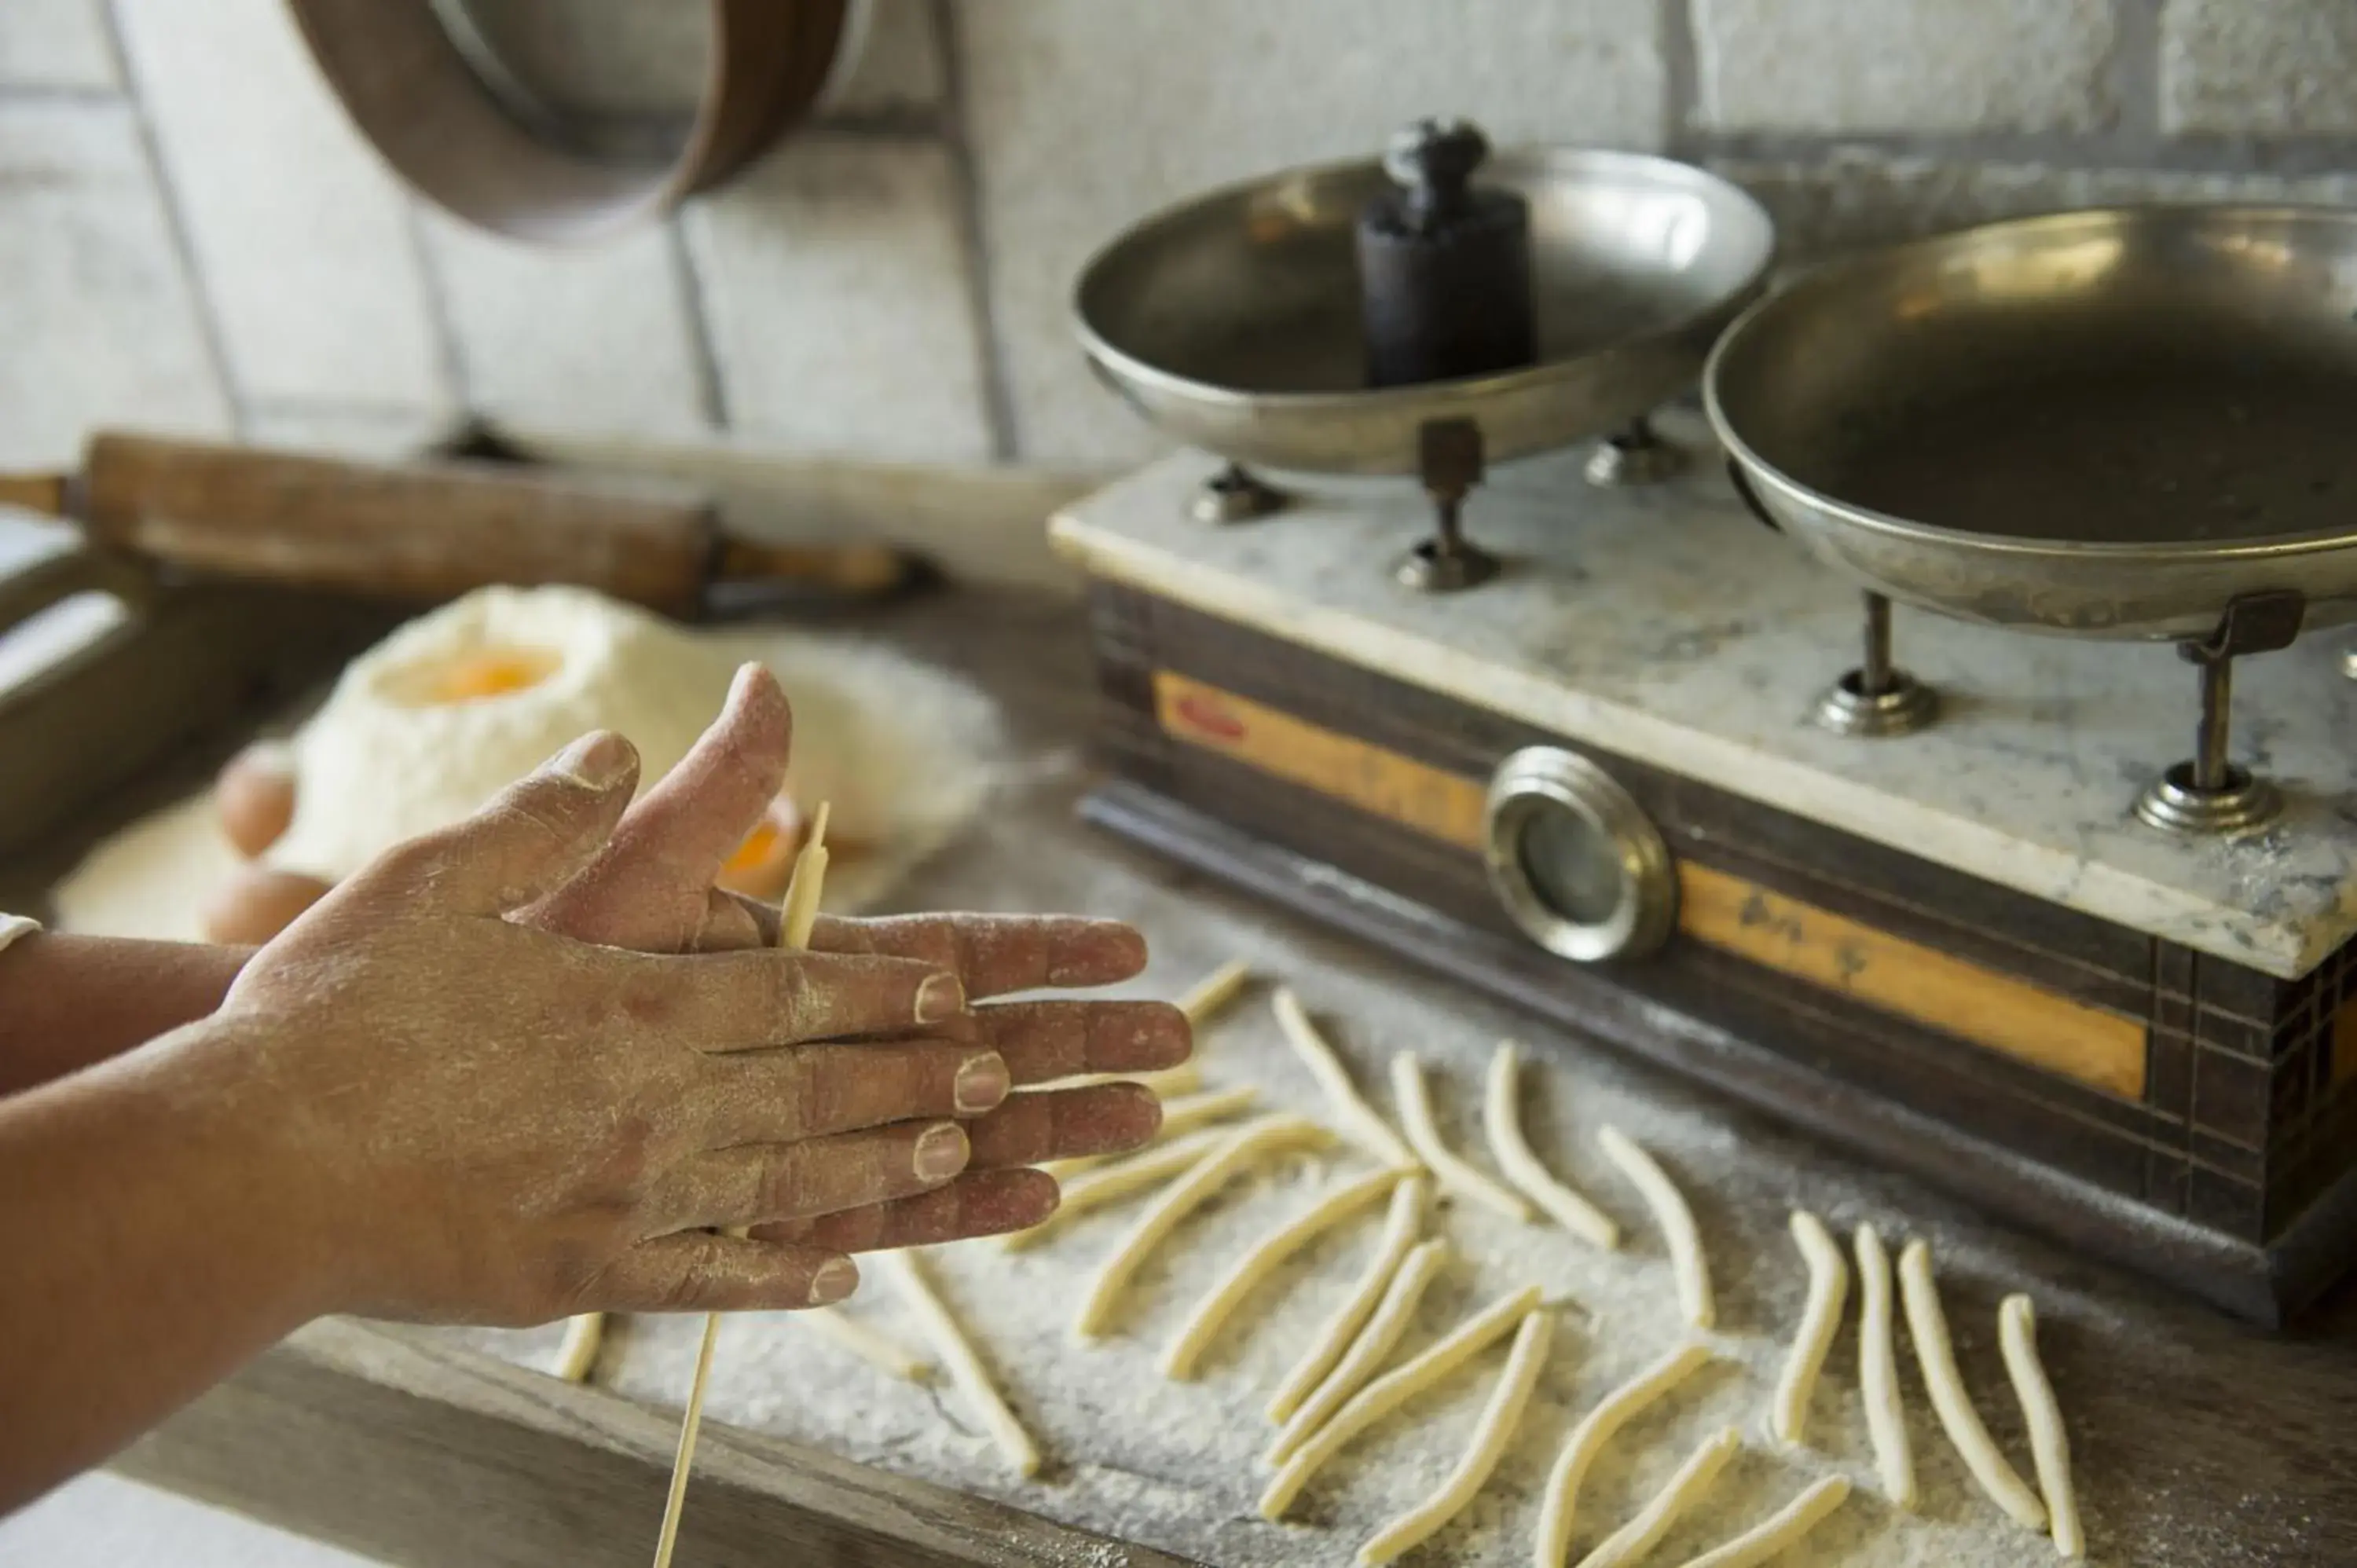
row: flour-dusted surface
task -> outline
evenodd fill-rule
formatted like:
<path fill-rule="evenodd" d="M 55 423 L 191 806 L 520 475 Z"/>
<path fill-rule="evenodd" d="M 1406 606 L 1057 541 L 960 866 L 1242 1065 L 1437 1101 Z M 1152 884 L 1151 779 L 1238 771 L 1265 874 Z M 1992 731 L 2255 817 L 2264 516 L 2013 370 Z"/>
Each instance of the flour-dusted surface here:
<path fill-rule="evenodd" d="M 2287 651 L 2239 660 L 2234 671 L 2234 750 L 2284 789 L 2286 815 L 2268 831 L 2233 841 L 2174 838 L 2142 826 L 2130 811 L 2139 790 L 2190 751 L 2197 712 L 2196 675 L 2166 645 L 2072 641 L 1965 625 L 1902 607 L 1894 619 L 1897 659 L 1942 692 L 1940 721 L 1918 735 L 1879 743 L 1832 736 L 1809 720 L 1818 695 L 1858 658 L 1863 618 L 1856 586 L 1750 518 L 1734 498 L 1697 420 L 1664 421 L 1696 454 L 1689 473 L 1658 488 L 1598 492 L 1577 477 L 1578 450 L 1498 468 L 1467 503 L 1467 532 L 1508 562 L 1499 579 L 1463 597 L 1400 593 L 1382 564 L 1431 529 L 1430 505 L 1408 482 L 1286 481 L 1298 499 L 1267 524 L 1209 531 L 1187 519 L 1186 499 L 1217 464 L 1197 453 L 1173 456 L 1066 510 L 1058 540 L 1097 573 L 1350 661 L 1994 882 L 2288 979 L 2303 973 L 2357 931 L 2357 688 L 2339 670 L 2346 632 L 2319 631 Z"/>
<path fill-rule="evenodd" d="M 1996 1347 L 1996 1303 L 2011 1289 L 2038 1296 L 2040 1343 L 2070 1428 L 2093 1563 L 2151 1568 L 2357 1563 L 2357 1491 L 2349 1479 L 2350 1411 L 2357 1408 L 2357 1294 L 2344 1291 L 2296 1335 L 2270 1337 L 2040 1244 L 2007 1237 L 1919 1184 L 1877 1175 L 1706 1093 L 1114 845 L 1075 823 L 1077 741 L 1089 714 L 1081 628 L 1043 606 L 954 597 L 899 610 L 885 627 L 919 662 L 968 671 L 1002 703 L 1016 768 L 992 809 L 888 897 L 887 907 L 1081 909 L 1137 920 L 1154 940 L 1154 966 L 1134 990 L 1168 996 L 1238 952 L 1297 986 L 1380 1105 L 1388 1053 L 1410 1046 L 1429 1061 L 1444 1129 L 1477 1162 L 1479 1069 L 1501 1034 L 1524 1043 L 1526 1124 L 1539 1155 L 1630 1227 L 1621 1255 L 1456 1209 L 1435 1221 L 1466 1251 L 1400 1353 L 1411 1355 L 1474 1305 L 1528 1277 L 1576 1297 L 1526 1427 L 1469 1512 L 1408 1563 L 1518 1567 L 1526 1561 L 1535 1486 L 1573 1419 L 1677 1333 L 1667 1264 L 1635 1198 L 1592 1147 L 1594 1129 L 1609 1120 L 1649 1146 L 1686 1190 L 1709 1248 L 1728 1367 L 1703 1374 L 1610 1445 L 1582 1494 L 1580 1543 L 1626 1517 L 1712 1425 L 1736 1422 L 1749 1442 L 1712 1503 L 1648 1560 L 1671 1564 L 1786 1500 L 1830 1462 L 1859 1492 L 1791 1563 L 1989 1567 L 2053 1562 L 2050 1544 L 2016 1530 L 1977 1495 L 1932 1422 L 1904 1343 L 1901 1373 L 1924 1490 L 1921 1516 L 1897 1520 L 1876 1500 L 1857 1402 L 1854 1302 L 1811 1407 L 1812 1455 L 1767 1458 L 1760 1432 L 1774 1369 L 1799 1316 L 1805 1271 L 1784 1230 L 1790 1206 L 1811 1207 L 1838 1233 L 1868 1218 L 1892 1240 L 1930 1238 L 1964 1376 L 1999 1442 L 2019 1463 L 2028 1454 Z M 797 1437 L 850 1459 L 1207 1563 L 1257 1568 L 1345 1562 L 1367 1531 L 1427 1491 L 1452 1461 L 1503 1358 L 1495 1348 L 1466 1378 L 1353 1444 L 1308 1491 L 1291 1527 L 1258 1521 L 1260 1402 L 1375 1242 L 1374 1215 L 1312 1248 L 1244 1306 L 1190 1386 L 1165 1384 L 1152 1368 L 1162 1338 L 1235 1250 L 1308 1197 L 1308 1165 L 1281 1166 L 1188 1224 L 1125 1299 L 1117 1337 L 1083 1352 L 1065 1334 L 1079 1285 L 1135 1210 L 1092 1215 L 1045 1248 L 1011 1258 L 985 1242 L 938 1256 L 938 1283 L 1050 1460 L 1038 1484 L 1011 1476 L 947 1391 L 909 1389 L 778 1316 L 731 1319 L 721 1337 L 710 1420 Z M 672 1420 L 685 1389 L 697 1323 L 642 1318 L 620 1322 L 598 1377 L 658 1416 L 615 1425 L 646 1466 L 651 1541 Z M 356 1376 L 434 1399 L 474 1389 L 463 1346 L 543 1366 L 561 1331 L 438 1330 L 449 1374 L 423 1381 L 402 1339 L 347 1351 Z M 1319 1102 L 1254 991 L 1203 1046 L 1212 1082 L 1260 1081 L 1275 1104 L 1318 1112 Z M 508 1401 L 523 1413 L 575 1409 L 559 1423 L 586 1449 L 603 1442 L 594 1417 L 550 1381 L 548 1400 Z M 913 1340 L 888 1292 L 866 1290 L 851 1308 Z M 1124 1553 L 1093 1545 L 1037 1559 L 1064 1568 L 1119 1568 Z M 750 1464 L 708 1425 L 716 1466 Z M 780 1467 L 778 1491 L 802 1497 L 803 1471 Z"/>
<path fill-rule="evenodd" d="M 2030 1289 L 2072 1437 L 2096 1563 L 2161 1565 L 2313 1562 L 2332 1527 L 2276 1504 L 2268 1482 L 2248 1477 L 2233 1509 L 2179 1500 L 2178 1479 L 2251 1462 L 2227 1437 L 2257 1417 L 2221 1418 L 2171 1404 L 2170 1384 L 2231 1343 L 2253 1357 L 2303 1355 L 2038 1246 L 1996 1239 L 1957 1207 L 1909 1183 L 1867 1175 L 1794 1137 L 1581 1043 L 1108 843 L 1070 820 L 1079 779 L 1050 766 L 892 897 L 894 906 L 1084 910 L 1138 922 L 1156 955 L 1136 993 L 1169 996 L 1236 953 L 1297 988 L 1373 1102 L 1389 1107 L 1382 1064 L 1404 1047 L 1426 1058 L 1444 1132 L 1479 1163 L 1481 1069 L 1501 1036 L 1525 1042 L 1526 1122 L 1539 1154 L 1626 1226 L 1623 1250 L 1604 1254 L 1564 1233 L 1444 1203 L 1430 1226 L 1460 1251 L 1394 1359 L 1412 1355 L 1478 1305 L 1529 1279 L 1570 1304 L 1534 1405 L 1497 1475 L 1463 1516 L 1407 1562 L 1520 1568 L 1527 1562 L 1539 1485 L 1561 1439 L 1589 1403 L 1673 1343 L 1682 1330 L 1663 1243 L 1633 1192 L 1594 1148 L 1595 1130 L 1609 1120 L 1651 1148 L 1688 1195 L 1710 1251 L 1725 1365 L 1706 1370 L 1612 1443 L 1583 1488 L 1576 1551 L 1625 1520 L 1711 1429 L 1733 1422 L 1748 1440 L 1709 1501 L 1648 1561 L 1674 1564 L 1753 1521 L 1831 1469 L 1849 1477 L 1857 1494 L 1789 1563 L 1991 1568 L 2050 1560 L 2051 1544 L 2012 1525 L 1979 1495 L 1936 1427 L 1911 1365 L 1902 1368 L 1924 1499 L 1919 1515 L 1897 1516 L 1878 1499 L 1858 1402 L 1853 1306 L 1811 1404 L 1811 1450 L 1791 1459 L 1766 1452 L 1768 1396 L 1805 1295 L 1805 1270 L 1785 1230 L 1789 1208 L 1804 1204 L 1842 1234 L 1860 1219 L 1933 1242 L 1964 1374 L 2000 1444 L 2027 1462 L 2022 1425 L 1998 1357 L 1994 1309 L 2007 1289 Z M 1189 1384 L 1164 1381 L 1155 1360 L 1195 1299 L 1273 1222 L 1367 1165 L 1346 1152 L 1275 1162 L 1183 1227 L 1135 1278 L 1110 1338 L 1083 1349 L 1069 1337 L 1074 1303 L 1138 1209 L 1135 1203 L 1085 1217 L 1047 1245 L 1010 1255 L 985 1240 L 935 1252 L 937 1282 L 1049 1459 L 1037 1483 L 1010 1474 L 951 1391 L 902 1386 L 777 1315 L 730 1319 L 720 1339 L 705 1419 L 786 1436 L 1139 1543 L 1232 1568 L 1343 1562 L 1380 1523 L 1431 1489 L 1455 1460 L 1504 1358 L 1502 1346 L 1341 1453 L 1280 1527 L 1256 1519 L 1265 1400 L 1376 1243 L 1377 1210 L 1308 1248 L 1237 1313 Z M 1269 1106 L 1323 1117 L 1327 1107 L 1270 1015 L 1265 978 L 1200 1042 L 1208 1081 L 1260 1083 Z M 631 1398 L 675 1410 L 693 1370 L 694 1319 L 632 1318 L 599 1369 L 599 1381 Z M 537 1366 L 554 1349 L 554 1329 L 522 1334 L 451 1330 L 458 1341 Z M 914 1340 L 888 1291 L 863 1290 L 851 1309 Z M 2318 1430 L 2287 1441 L 2322 1466 L 2347 1438 Z"/>

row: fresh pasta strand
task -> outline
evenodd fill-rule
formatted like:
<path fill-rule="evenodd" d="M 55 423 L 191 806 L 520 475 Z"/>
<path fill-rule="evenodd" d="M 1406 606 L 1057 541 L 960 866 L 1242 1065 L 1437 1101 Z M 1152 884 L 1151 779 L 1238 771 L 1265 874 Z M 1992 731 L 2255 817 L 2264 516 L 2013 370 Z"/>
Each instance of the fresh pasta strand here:
<path fill-rule="evenodd" d="M 1268 1404 L 1265 1412 L 1271 1423 L 1285 1423 L 1333 1369 L 1384 1297 L 1387 1285 L 1413 1247 L 1429 1194 L 1429 1183 L 1421 1176 L 1409 1176 L 1394 1189 L 1389 1213 L 1375 1251 L 1346 1299 L 1320 1326 Z"/>
<path fill-rule="evenodd" d="M 1286 1423 L 1265 1456 L 1268 1464 L 1280 1466 L 1322 1429 L 1328 1420 L 1361 1390 L 1404 1336 L 1427 1287 L 1448 1262 L 1448 1244 L 1435 1239 L 1415 1246 L 1400 1264 L 1372 1317 L 1338 1363 Z"/>
<path fill-rule="evenodd" d="M 1488 1070 L 1484 1107 L 1485 1131 L 1493 1158 L 1511 1183 L 1566 1230 L 1604 1250 L 1617 1249 L 1620 1237 L 1617 1223 L 1548 1172 L 1529 1146 L 1519 1118 L 1518 1048 L 1512 1040 L 1499 1045 Z"/>
<path fill-rule="evenodd" d="M 2044 1506 L 1996 1448 L 1964 1389 L 1933 1278 L 1927 1243 L 1917 1238 L 1902 1248 L 1899 1267 L 1903 1307 L 1923 1379 L 1939 1423 L 1980 1487 L 2006 1512 L 2028 1529 L 2043 1531 L 2046 1525 Z"/>
<path fill-rule="evenodd" d="M 1824 1478 L 1803 1491 L 1793 1501 L 1753 1528 L 1717 1548 L 1689 1561 L 1684 1568 L 1751 1568 L 1790 1549 L 1840 1507 L 1849 1495 L 1850 1484 L 1846 1477 L 1836 1476 Z"/>
<path fill-rule="evenodd" d="M 1691 1210 L 1680 1191 L 1647 1152 L 1615 1127 L 1606 1125 L 1597 1134 L 1604 1153 L 1636 1187 L 1663 1231 L 1675 1277 L 1681 1306 L 1690 1326 L 1707 1330 L 1715 1325 L 1715 1306 L 1705 1252 Z"/>
<path fill-rule="evenodd" d="M 1730 1425 L 1701 1443 L 1666 1482 L 1632 1518 L 1584 1557 L 1577 1568 L 1617 1568 L 1642 1559 L 1709 1489 L 1741 1446 L 1739 1431 Z"/>
<path fill-rule="evenodd" d="M 1391 1079 L 1407 1142 L 1418 1158 L 1432 1172 L 1440 1188 L 1524 1223 L 1530 1219 L 1530 1207 L 1516 1194 L 1486 1176 L 1447 1147 L 1437 1128 L 1421 1062 L 1412 1052 L 1395 1053 L 1391 1064 Z"/>
<path fill-rule="evenodd" d="M 1228 960 L 1198 982 L 1176 1004 L 1192 1029 L 1200 1030 L 1232 1004 L 1253 975 L 1248 962 L 1240 957 Z"/>
<path fill-rule="evenodd" d="M 1362 1389 L 1328 1423 L 1295 1453 L 1265 1489 L 1258 1506 L 1264 1519 L 1279 1520 L 1315 1472 L 1356 1436 L 1403 1403 L 1437 1383 L 1514 1327 L 1525 1315 L 1540 1307 L 1541 1293 L 1536 1285 L 1528 1285 L 1503 1297 L 1412 1359 Z"/>
<path fill-rule="evenodd" d="M 1403 1178 L 1405 1172 L 1386 1168 L 1341 1187 L 1277 1228 L 1247 1251 L 1196 1305 L 1165 1352 L 1160 1367 L 1167 1379 L 1187 1380 L 1220 1327 L 1255 1286 L 1286 1259 L 1324 1232 L 1384 1196 Z"/>
<path fill-rule="evenodd" d="M 701 1417 L 720 1320 L 718 1312 L 705 1316 L 695 1366 L 677 1443 L 652 1568 L 670 1568 L 683 1509 L 685 1487 L 700 1430 Z M 831 802 L 819 802 L 806 839 L 795 859 L 780 909 L 780 948 L 797 950 L 807 950 L 818 914 L 829 857 L 824 843 L 831 814 Z M 742 1238 L 746 1230 L 737 1227 L 729 1234 Z"/>
<path fill-rule="evenodd" d="M 1670 1352 L 1607 1394 L 1578 1423 L 1566 1440 L 1545 1482 L 1534 1562 L 1541 1568 L 1559 1568 L 1567 1555 L 1579 1490 L 1587 1472 L 1611 1437 L 1628 1422 L 1663 1397 L 1712 1358 L 1704 1345 L 1690 1343 Z"/>
<path fill-rule="evenodd" d="M 1790 1217 L 1790 1229 L 1809 1272 L 1809 1285 L 1801 1323 L 1772 1397 L 1770 1423 L 1771 1436 L 1781 1444 L 1796 1447 L 1801 1442 L 1810 1397 L 1836 1333 L 1846 1296 L 1848 1278 L 1846 1262 L 1823 1224 L 1813 1213 L 1795 1209 Z"/>
<path fill-rule="evenodd" d="M 1331 1047 L 1318 1031 L 1290 988 L 1279 985 L 1272 994 L 1272 1006 L 1284 1035 L 1330 1101 L 1344 1134 L 1388 1165 L 1417 1167 L 1420 1162 L 1400 1137 L 1361 1097 Z"/>
<path fill-rule="evenodd" d="M 829 1306 L 802 1309 L 791 1315 L 793 1323 L 832 1341 L 889 1375 L 906 1381 L 922 1383 L 929 1380 L 933 1366 L 874 1327 Z"/>
<path fill-rule="evenodd" d="M 2058 1553 L 2067 1560 L 2084 1556 L 2083 1533 L 2077 1509 L 2067 1435 L 2057 1402 L 2037 1349 L 2034 1305 L 2028 1295 L 2015 1294 L 2001 1301 L 1998 1315 L 2000 1346 L 2007 1372 L 2024 1412 L 2036 1468 Z"/>
<path fill-rule="evenodd" d="M 553 1375 L 567 1382 L 581 1383 L 587 1381 L 602 1348 L 605 1326 L 605 1315 L 597 1312 L 574 1316 L 566 1320 L 564 1335 L 552 1368 Z"/>
<path fill-rule="evenodd" d="M 1018 1251 L 1037 1244 L 1082 1215 L 1186 1172 L 1232 1133 L 1227 1128 L 1212 1127 L 1117 1158 L 1063 1181 L 1059 1207 L 1036 1225 L 998 1238 L 1003 1250 Z"/>
<path fill-rule="evenodd" d="M 1284 1147 L 1318 1144 L 1329 1136 L 1322 1127 L 1298 1115 L 1278 1114 L 1264 1118 L 1227 1135 L 1187 1174 L 1161 1195 L 1114 1251 L 1101 1266 L 1076 1317 L 1074 1334 L 1084 1340 L 1103 1334 L 1114 1304 L 1134 1272 L 1177 1225 L 1218 1189 L 1261 1155 Z"/>
<path fill-rule="evenodd" d="M 1861 1299 L 1859 1331 L 1860 1393 L 1878 1474 L 1887 1499 L 1901 1510 L 1913 1509 L 1918 1492 L 1902 1400 L 1897 1377 L 1892 1312 L 1892 1277 L 1887 1251 L 1873 1227 L 1861 1223 L 1856 1230 L 1854 1249 L 1859 1274 Z"/>
<path fill-rule="evenodd" d="M 881 1253 L 875 1261 L 894 1278 L 896 1288 L 915 1316 L 952 1381 L 974 1408 L 995 1445 L 1018 1473 L 1027 1477 L 1036 1476 L 1042 1463 L 1037 1445 L 1008 1406 L 961 1327 L 927 1281 L 912 1251 Z"/>
<path fill-rule="evenodd" d="M 1389 1522 L 1360 1548 L 1356 1562 L 1367 1567 L 1388 1563 L 1424 1541 L 1464 1509 L 1492 1474 L 1524 1412 L 1550 1346 L 1555 1318 L 1543 1309 L 1527 1314 L 1520 1323 L 1506 1366 L 1454 1470 L 1439 1488 L 1419 1505 Z"/>

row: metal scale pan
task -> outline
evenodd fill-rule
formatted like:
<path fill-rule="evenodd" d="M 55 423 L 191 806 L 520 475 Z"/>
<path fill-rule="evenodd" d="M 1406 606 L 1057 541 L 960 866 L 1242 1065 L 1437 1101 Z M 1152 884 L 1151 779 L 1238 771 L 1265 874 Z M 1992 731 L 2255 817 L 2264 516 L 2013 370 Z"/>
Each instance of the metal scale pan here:
<path fill-rule="evenodd" d="M 1867 588 L 1867 659 L 1830 693 L 1820 715 L 1837 729 L 1900 734 L 1931 719 L 1934 698 L 1890 661 L 1889 601 L 2022 631 L 2087 638 L 2174 640 L 2204 674 L 2196 757 L 2171 768 L 2136 807 L 2155 827 L 2233 832 L 2267 821 L 2278 807 L 2273 789 L 2227 760 L 2232 660 L 2287 646 L 2301 630 L 2357 618 L 2357 213 L 2315 209 L 2221 206 L 2099 209 L 1989 224 L 1823 267 L 1746 312 L 1717 345 L 1705 371 L 1705 402 L 1738 487 L 1760 516 Z"/>
<path fill-rule="evenodd" d="M 1300 169 L 1215 191 L 1154 216 L 1113 241 L 1083 267 L 1073 299 L 1078 334 L 1098 375 L 1141 415 L 1175 437 L 1231 460 L 1197 505 L 1207 520 L 1235 521 L 1281 507 L 1283 495 L 1245 471 L 1245 465 L 1316 474 L 1420 476 L 1440 507 L 1443 549 L 1455 539 L 1455 509 L 1484 466 L 1616 432 L 1593 469 L 1598 483 L 1631 482 L 1668 471 L 1674 454 L 1652 438 L 1645 413 L 1695 381 L 1712 341 L 1762 285 L 1773 254 L 1773 228 L 1765 211 L 1741 189 L 1700 169 L 1645 155 L 1557 148 L 1501 150 L 1479 166 L 1478 184 L 1517 192 L 1528 204 L 1538 362 L 1489 376 L 1371 389 L 1352 228 L 1365 204 L 1404 178 L 1395 142 L 1394 157 Z M 1476 578 L 1416 586 L 1462 587 Z"/>

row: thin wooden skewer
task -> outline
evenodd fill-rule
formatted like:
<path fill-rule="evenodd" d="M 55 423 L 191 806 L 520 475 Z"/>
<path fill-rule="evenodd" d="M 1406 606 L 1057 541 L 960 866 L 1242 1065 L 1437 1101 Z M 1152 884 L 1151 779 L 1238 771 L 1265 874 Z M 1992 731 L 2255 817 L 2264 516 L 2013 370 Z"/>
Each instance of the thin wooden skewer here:
<path fill-rule="evenodd" d="M 694 1371 L 683 1418 L 652 1568 L 670 1568 L 683 1509 L 684 1493 L 700 1430 L 701 1415 L 722 1315 L 715 1311 L 705 1316 Z M 828 858 L 823 840 L 829 818 L 829 803 L 819 804 L 808 840 L 798 854 L 781 908 L 780 947 L 788 950 L 806 950 L 815 923 Z M 746 1232 L 739 1227 L 729 1233 L 741 1237 Z"/>

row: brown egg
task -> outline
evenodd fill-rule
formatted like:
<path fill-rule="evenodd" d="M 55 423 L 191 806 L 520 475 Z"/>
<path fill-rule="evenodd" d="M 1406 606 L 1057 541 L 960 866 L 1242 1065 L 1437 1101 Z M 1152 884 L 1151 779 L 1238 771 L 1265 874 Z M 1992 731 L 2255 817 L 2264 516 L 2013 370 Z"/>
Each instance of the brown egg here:
<path fill-rule="evenodd" d="M 203 916 L 202 928 L 206 940 L 223 944 L 258 945 L 271 940 L 330 890 L 330 884 L 316 877 L 257 865 L 242 869 L 212 902 Z"/>
<path fill-rule="evenodd" d="M 798 806 L 789 796 L 781 794 L 773 800 L 763 821 L 751 831 L 721 868 L 716 879 L 721 887 L 756 899 L 773 900 L 783 893 L 806 827 Z"/>
<path fill-rule="evenodd" d="M 222 768 L 214 786 L 214 802 L 224 833 L 233 846 L 249 860 L 261 855 L 285 833 L 295 810 L 296 779 L 293 758 L 285 746 L 264 742 L 246 747 Z"/>

